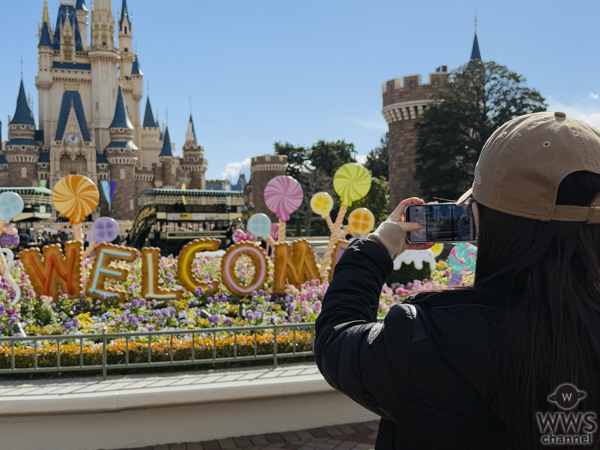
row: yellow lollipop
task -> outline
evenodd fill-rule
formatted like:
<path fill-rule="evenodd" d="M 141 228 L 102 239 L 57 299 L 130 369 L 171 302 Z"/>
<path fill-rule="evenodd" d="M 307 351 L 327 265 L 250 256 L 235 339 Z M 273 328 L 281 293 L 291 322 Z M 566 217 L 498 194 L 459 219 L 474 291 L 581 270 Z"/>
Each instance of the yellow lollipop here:
<path fill-rule="evenodd" d="M 444 244 L 440 243 L 438 243 L 431 247 L 431 250 L 435 258 L 439 257 L 442 253 L 444 249 Z"/>
<path fill-rule="evenodd" d="M 313 212 L 323 218 L 327 218 L 333 208 L 334 204 L 333 199 L 329 193 L 325 192 L 318 192 L 311 198 L 310 202 L 310 206 Z"/>
<path fill-rule="evenodd" d="M 348 219 L 348 223 L 347 230 L 352 234 L 364 234 L 370 232 L 374 228 L 375 222 L 375 218 L 373 214 L 369 209 L 365 208 L 357 208 L 350 213 Z"/>
<path fill-rule="evenodd" d="M 87 216 L 93 212 L 98 205 L 99 201 L 99 191 L 93 181 L 86 177 L 79 175 L 69 175 L 58 182 L 54 188 L 52 196 L 54 205 L 57 211 L 69 218 L 70 222 L 72 226 L 82 223 Z"/>
<path fill-rule="evenodd" d="M 355 163 L 349 163 L 340 167 L 336 172 L 333 179 L 333 183 L 335 191 L 340 197 L 343 206 L 349 207 L 353 202 L 364 198 L 369 192 L 371 185 L 371 173 L 364 167 Z"/>

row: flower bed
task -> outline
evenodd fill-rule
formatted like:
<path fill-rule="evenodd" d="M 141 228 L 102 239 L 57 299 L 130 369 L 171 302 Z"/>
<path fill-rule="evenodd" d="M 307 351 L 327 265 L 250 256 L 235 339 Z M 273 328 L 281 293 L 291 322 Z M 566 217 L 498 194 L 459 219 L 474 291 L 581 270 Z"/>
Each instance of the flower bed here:
<path fill-rule="evenodd" d="M 50 297 L 36 295 L 26 274 L 18 261 L 13 269 L 13 278 L 18 281 L 22 294 L 21 301 L 16 305 L 10 306 L 15 294 L 2 277 L 0 281 L 0 334 L 6 336 L 17 336 L 23 333 L 29 336 L 91 334 L 228 327 L 273 324 L 288 324 L 314 322 L 320 311 L 322 299 L 329 284 L 315 280 L 306 283 L 298 289 L 289 285 L 285 295 L 271 295 L 269 282 L 260 290 L 244 298 L 232 294 L 223 288 L 216 295 L 208 295 L 200 289 L 193 293 L 185 293 L 181 299 L 167 303 L 141 298 L 141 262 L 139 258 L 133 263 L 116 263 L 130 272 L 123 285 L 126 290 L 126 303 L 119 303 L 115 298 L 92 299 L 83 294 L 80 299 L 69 299 L 66 295 L 55 300 Z M 401 285 L 384 286 L 380 298 L 379 315 L 384 316 L 392 305 L 401 302 L 410 294 L 425 290 L 445 288 L 449 281 L 450 272 L 445 262 L 439 262 L 430 279 Z M 217 282 L 219 278 L 220 257 L 200 255 L 194 261 L 193 271 L 198 279 L 209 282 Z M 159 283 L 166 288 L 176 287 L 176 260 L 172 257 L 163 257 L 160 261 Z M 236 261 L 235 274 L 242 283 L 251 281 L 254 271 L 253 263 L 247 257 L 241 257 Z M 85 262 L 84 283 L 89 275 L 91 259 Z M 470 284 L 472 277 L 467 277 L 462 284 Z M 272 276 L 273 268 L 270 262 L 270 271 Z"/>

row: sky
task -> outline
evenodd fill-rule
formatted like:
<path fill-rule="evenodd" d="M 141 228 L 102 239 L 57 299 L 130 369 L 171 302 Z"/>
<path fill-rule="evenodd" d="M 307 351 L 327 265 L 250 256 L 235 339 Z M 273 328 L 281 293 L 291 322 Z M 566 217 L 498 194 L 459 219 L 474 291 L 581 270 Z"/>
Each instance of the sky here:
<path fill-rule="evenodd" d="M 541 91 L 552 111 L 561 110 L 600 127 L 600 28 L 596 22 L 600 14 L 600 2 L 594 1 L 537 1 L 507 0 L 499 2 L 467 0 L 442 1 L 366 0 L 126 0 L 133 17 L 133 34 L 145 80 L 149 82 L 151 103 L 164 123 L 167 110 L 170 135 L 180 155 L 191 107 L 199 143 L 203 146 L 208 164 L 207 179 L 227 178 L 236 183 L 240 170 L 248 176 L 250 157 L 273 153 L 273 144 L 279 141 L 307 147 L 321 139 L 331 141 L 343 140 L 353 143 L 361 159 L 377 146 L 387 127 L 382 115 L 381 85 L 387 80 L 421 73 L 423 83 L 440 64 L 453 69 L 469 60 L 473 38 L 475 12 L 482 59 L 500 63 L 527 77 L 528 85 Z M 6 116 L 14 114 L 22 61 L 25 89 L 31 94 L 37 119 L 37 33 L 42 14 L 43 0 L 0 1 L 2 56 L 0 75 L 0 116 L 3 122 L 2 137 L 6 139 Z M 55 23 L 59 0 L 49 0 L 51 23 Z M 113 0 L 115 17 L 123 0 Z"/>

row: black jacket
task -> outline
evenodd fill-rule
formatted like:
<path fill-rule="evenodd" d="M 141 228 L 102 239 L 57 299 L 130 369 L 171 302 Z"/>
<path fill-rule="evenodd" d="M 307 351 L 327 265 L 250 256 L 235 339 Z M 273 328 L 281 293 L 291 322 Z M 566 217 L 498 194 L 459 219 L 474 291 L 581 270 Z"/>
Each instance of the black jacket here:
<path fill-rule="evenodd" d="M 334 276 L 323 301 L 322 310 L 316 322 L 315 352 L 318 366 L 325 379 L 335 388 L 382 418 L 376 445 L 376 449 L 504 449 L 504 425 L 495 413 L 494 364 L 497 355 L 494 351 L 507 321 L 507 309 L 499 293 L 482 294 L 467 290 L 449 291 L 417 295 L 411 302 L 392 307 L 381 324 L 375 321 L 382 287 L 392 270 L 391 258 L 379 243 L 360 239 L 350 245 L 336 266 Z"/>

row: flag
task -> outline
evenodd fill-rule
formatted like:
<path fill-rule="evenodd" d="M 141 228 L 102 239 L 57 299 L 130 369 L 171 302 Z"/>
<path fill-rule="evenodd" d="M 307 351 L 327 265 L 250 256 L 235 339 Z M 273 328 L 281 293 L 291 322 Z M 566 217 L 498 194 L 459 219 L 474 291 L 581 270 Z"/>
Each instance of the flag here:
<path fill-rule="evenodd" d="M 101 185 L 104 196 L 106 200 L 110 207 L 111 202 L 110 187 L 109 181 L 105 180 L 101 180 Z"/>

